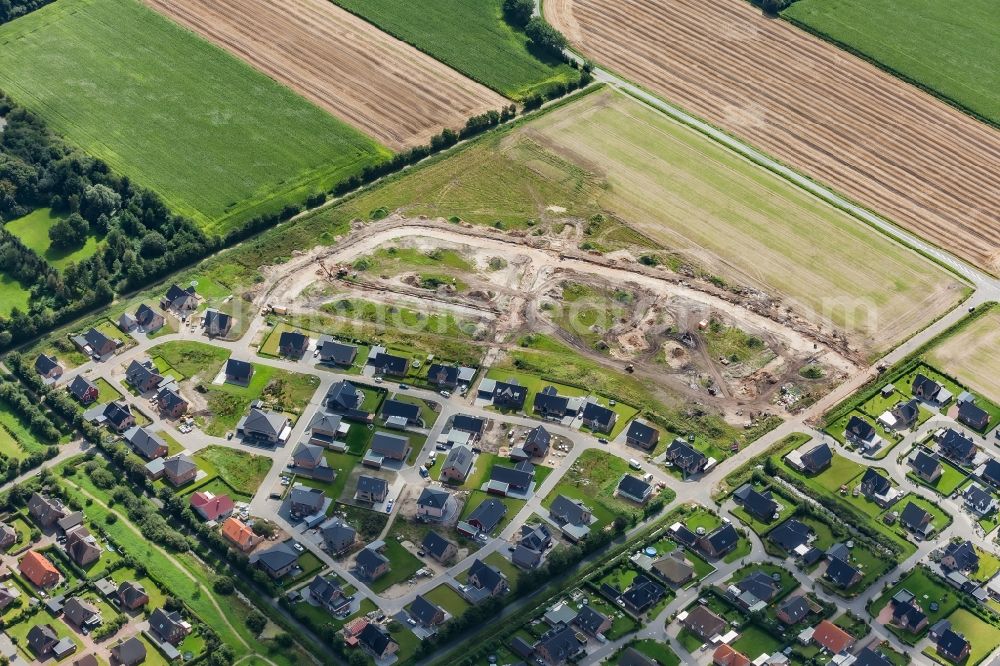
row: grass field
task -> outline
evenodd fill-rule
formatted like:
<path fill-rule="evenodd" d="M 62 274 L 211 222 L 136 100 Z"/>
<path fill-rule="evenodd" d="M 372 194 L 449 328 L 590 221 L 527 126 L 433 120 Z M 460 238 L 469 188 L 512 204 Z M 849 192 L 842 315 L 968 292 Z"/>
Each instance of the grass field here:
<path fill-rule="evenodd" d="M 963 634 L 970 644 L 971 650 L 969 655 L 963 663 L 971 665 L 977 664 L 992 652 L 1000 642 L 1000 628 L 990 624 L 971 612 L 963 608 L 958 608 L 947 618 L 952 624 L 952 629 L 957 632 Z M 941 663 L 949 664 L 953 662 L 944 658 L 938 658 Z M 936 654 L 935 647 L 929 647 L 925 652 Z"/>
<path fill-rule="evenodd" d="M 319 378 L 313 375 L 295 373 L 255 363 L 253 376 L 248 386 L 239 386 L 227 383 L 219 385 L 206 385 L 206 395 L 210 413 L 205 422 L 205 433 L 220 437 L 228 431 L 233 430 L 252 402 L 261 398 L 271 409 L 286 413 L 295 421 L 319 385 Z"/>
<path fill-rule="evenodd" d="M 824 320 L 846 331 L 869 351 L 883 350 L 954 304 L 963 290 L 946 272 L 775 175 L 739 157 L 705 137 L 623 95 L 607 92 L 590 95 L 558 112 L 544 116 L 523 130 L 547 149 L 604 181 L 607 187 L 599 194 L 599 205 L 630 222 L 653 239 L 726 276 L 787 297 L 815 319 Z M 845 273 L 845 264 L 855 268 Z"/>
<path fill-rule="evenodd" d="M 376 592 L 381 592 L 396 584 L 407 580 L 424 565 L 421 561 L 396 540 L 387 540 L 384 555 L 389 559 L 391 570 L 370 584 L 371 589 Z"/>
<path fill-rule="evenodd" d="M 159 358 L 183 378 L 192 378 L 199 375 L 203 380 L 211 381 L 221 368 L 223 363 L 229 358 L 230 352 L 226 349 L 205 343 L 193 341 L 172 341 L 150 348 L 150 354 L 154 359 Z"/>
<path fill-rule="evenodd" d="M 1000 33 L 996 29 L 996 4 L 990 0 L 972 0 L 961 5 L 961 11 L 954 11 L 956 7 L 927 0 L 799 0 L 782 12 L 782 16 L 804 25 L 831 40 L 847 46 L 891 70 L 996 123 L 1000 123 Z"/>
<path fill-rule="evenodd" d="M 6 317 L 16 308 L 23 312 L 27 312 L 29 306 L 30 296 L 30 292 L 27 287 L 6 273 L 0 271 L 0 316 Z"/>
<path fill-rule="evenodd" d="M 988 398 L 1000 404 L 1000 354 L 995 353 L 1000 346 L 1000 307 L 994 307 L 990 312 L 980 317 L 933 349 L 928 355 L 928 360 L 934 365 L 959 378 L 974 390 L 981 392 Z"/>
<path fill-rule="evenodd" d="M 657 661 L 663 666 L 679 666 L 680 660 L 673 651 L 669 645 L 652 639 L 645 639 L 634 642 L 631 646 L 641 653 Z"/>
<path fill-rule="evenodd" d="M 510 27 L 503 19 L 500 0 L 411 0 L 405 3 L 394 0 L 334 0 L 337 4 L 369 21 L 390 34 L 415 46 L 473 79 L 513 99 L 520 99 L 553 83 L 572 80 L 577 74 L 566 65 L 539 59 L 529 49 L 526 36 Z"/>
<path fill-rule="evenodd" d="M 592 531 L 601 529 L 620 515 L 638 515 L 639 511 L 634 504 L 618 499 L 614 494 L 618 482 L 629 469 L 627 462 L 618 457 L 597 449 L 591 449 L 584 452 L 565 474 L 563 478 L 543 501 L 543 506 L 549 508 L 557 496 L 561 494 L 584 502 L 598 521 L 591 526 Z"/>
<path fill-rule="evenodd" d="M 61 250 L 50 247 L 51 243 L 48 234 L 49 229 L 64 217 L 47 208 L 40 208 L 27 215 L 4 224 L 4 228 L 19 238 L 26 246 L 34 251 L 55 268 L 61 269 L 72 262 L 79 262 L 88 258 L 96 252 L 98 245 L 98 237 L 92 234 L 88 236 L 83 246 L 79 248 L 68 250 Z"/>
<path fill-rule="evenodd" d="M 252 496 L 256 492 L 270 468 L 272 463 L 271 459 L 265 456 L 254 455 L 220 446 L 209 446 L 197 452 L 194 456 L 200 468 L 211 474 L 212 469 L 224 480 L 239 492 Z"/>
<path fill-rule="evenodd" d="M 310 193 L 324 190 L 388 155 L 387 150 L 263 75 L 133 0 L 69 0 L 52 4 L 0 28 L 0 86 L 27 107 L 43 116 L 54 130 L 123 174 L 159 193 L 175 212 L 191 217 L 210 233 L 222 233 L 255 214 L 276 211 Z"/>

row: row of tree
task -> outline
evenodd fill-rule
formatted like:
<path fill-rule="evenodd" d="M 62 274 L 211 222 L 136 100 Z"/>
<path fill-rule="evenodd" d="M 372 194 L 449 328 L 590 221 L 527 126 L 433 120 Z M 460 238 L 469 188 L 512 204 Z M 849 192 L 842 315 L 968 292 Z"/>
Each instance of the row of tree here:
<path fill-rule="evenodd" d="M 52 2 L 54 0 L 0 0 L 0 24 L 8 22 Z"/>

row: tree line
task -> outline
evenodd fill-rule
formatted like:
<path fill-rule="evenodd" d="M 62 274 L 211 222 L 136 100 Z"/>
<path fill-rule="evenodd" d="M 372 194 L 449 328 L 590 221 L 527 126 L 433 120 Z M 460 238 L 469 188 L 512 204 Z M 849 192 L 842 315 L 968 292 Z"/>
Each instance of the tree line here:
<path fill-rule="evenodd" d="M 31 12 L 53 1 L 54 0 L 0 0 L 0 24 L 5 23 Z"/>

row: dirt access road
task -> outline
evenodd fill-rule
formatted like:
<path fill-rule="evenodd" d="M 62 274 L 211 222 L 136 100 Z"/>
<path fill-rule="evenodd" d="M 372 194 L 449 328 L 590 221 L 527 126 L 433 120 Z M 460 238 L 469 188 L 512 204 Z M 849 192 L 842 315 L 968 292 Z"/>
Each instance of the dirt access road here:
<path fill-rule="evenodd" d="M 425 144 L 444 127 L 459 128 L 469 116 L 510 104 L 505 98 L 325 0 L 145 0 L 146 4 L 227 51 L 394 150 Z"/>
<path fill-rule="evenodd" d="M 867 63 L 782 21 L 764 18 L 759 10 L 741 0 L 549 0 L 544 6 L 547 19 L 587 56 L 814 178 L 974 264 L 997 274 L 1000 270 L 1000 164 L 1000 133 Z"/>

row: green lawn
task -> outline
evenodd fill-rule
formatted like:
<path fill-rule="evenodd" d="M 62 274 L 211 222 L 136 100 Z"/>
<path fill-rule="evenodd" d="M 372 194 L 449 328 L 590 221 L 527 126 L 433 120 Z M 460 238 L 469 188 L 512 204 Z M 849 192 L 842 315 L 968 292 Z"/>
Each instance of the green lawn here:
<path fill-rule="evenodd" d="M 952 624 L 952 629 L 957 632 L 963 634 L 970 644 L 971 651 L 965 663 L 971 665 L 977 664 L 995 649 L 1000 642 L 1000 628 L 990 624 L 964 608 L 958 608 L 947 618 Z"/>
<path fill-rule="evenodd" d="M 732 648 L 742 653 L 752 660 L 763 653 L 771 654 L 780 650 L 783 643 L 771 633 L 755 625 L 749 625 L 740 631 L 740 636 L 732 644 Z"/>
<path fill-rule="evenodd" d="M 22 420 L 20 416 L 8 408 L 4 403 L 0 401 L 0 431 L 4 431 L 6 435 L 12 437 L 22 451 L 29 453 L 41 452 L 47 445 L 41 441 L 31 432 L 29 424 Z"/>
<path fill-rule="evenodd" d="M 932 515 L 932 523 L 936 532 L 939 532 L 952 522 L 953 518 L 942 508 L 938 505 L 916 494 L 908 494 L 902 498 L 887 510 L 887 512 L 897 511 L 901 514 L 906 506 L 911 502 Z"/>
<path fill-rule="evenodd" d="M 663 666 L 680 666 L 680 660 L 668 644 L 651 639 L 644 639 L 634 642 L 631 646 L 641 653 L 659 662 Z"/>
<path fill-rule="evenodd" d="M 61 269 L 72 262 L 78 263 L 90 257 L 96 252 L 98 245 L 98 239 L 94 234 L 89 235 L 82 247 L 65 250 L 50 247 L 51 243 L 48 234 L 49 229 L 65 217 L 47 208 L 39 208 L 27 215 L 4 224 L 4 228 L 19 238 L 26 246 L 34 251 L 55 268 Z"/>
<path fill-rule="evenodd" d="M 235 428 L 239 420 L 246 412 L 252 402 L 261 398 L 268 408 L 286 413 L 294 420 L 300 415 L 319 385 L 319 378 L 313 375 L 295 373 L 260 364 L 254 364 L 254 374 L 248 386 L 240 386 L 228 383 L 219 385 L 209 384 L 205 385 L 210 414 L 205 418 L 204 429 L 207 434 L 221 436 Z"/>
<path fill-rule="evenodd" d="M 371 583 L 370 587 L 374 592 L 379 593 L 398 583 L 408 580 L 423 564 L 419 559 L 407 550 L 397 541 L 397 540 L 391 539 L 386 541 L 384 555 L 389 559 L 391 570 Z"/>
<path fill-rule="evenodd" d="M 634 504 L 621 500 L 614 496 L 614 492 L 623 474 L 629 471 L 628 463 L 620 458 L 604 451 L 596 449 L 589 449 L 583 453 L 543 501 L 543 506 L 548 508 L 558 495 L 562 494 L 571 499 L 582 500 L 597 520 L 592 529 L 600 529 L 620 515 L 638 515 L 638 510 Z"/>
<path fill-rule="evenodd" d="M 389 155 L 387 150 L 247 65 L 134 0 L 69 0 L 54 3 L 0 28 L 0 86 L 21 103 L 42 116 L 55 131 L 140 184 L 158 192 L 174 211 L 190 217 L 211 233 L 223 233 L 254 214 L 279 211 L 286 203 L 302 201 L 308 193 L 329 190 L 334 184 Z"/>
<path fill-rule="evenodd" d="M 24 456 L 24 452 L 17 440 L 6 428 L 0 425 L 0 455 L 10 458 L 18 459 Z"/>
<path fill-rule="evenodd" d="M 36 659 L 28 646 L 27 635 L 31 628 L 37 624 L 50 624 L 59 639 L 68 638 L 77 646 L 77 651 L 81 650 L 83 646 L 78 634 L 60 620 L 54 617 L 43 607 L 37 614 L 5 629 L 5 631 L 19 647 L 19 649 L 30 663 Z"/>
<path fill-rule="evenodd" d="M 255 494 L 271 467 L 272 461 L 269 457 L 251 454 L 220 446 L 210 446 L 197 452 L 194 456 L 200 468 L 209 473 L 212 469 L 227 483 L 239 492 L 251 496 Z"/>
<path fill-rule="evenodd" d="M 385 31 L 413 45 L 475 80 L 513 99 L 519 99 L 554 82 L 571 80 L 576 74 L 569 66 L 541 60 L 532 53 L 524 34 L 511 28 L 503 19 L 500 0 L 411 0 L 405 3 L 394 0 L 335 0 L 338 4 L 370 21 Z"/>
<path fill-rule="evenodd" d="M 99 391 L 97 401 L 101 403 L 109 402 L 118 400 L 124 397 L 122 393 L 103 377 L 98 377 L 94 382 Z"/>
<path fill-rule="evenodd" d="M 820 486 L 830 492 L 838 492 L 842 485 L 846 485 L 853 479 L 864 472 L 864 468 L 859 464 L 842 456 L 835 454 L 828 468 L 813 478 Z"/>
<path fill-rule="evenodd" d="M 442 584 L 432 590 L 424 595 L 430 601 L 436 604 L 455 617 L 459 617 L 470 605 L 463 597 L 450 586 L 446 584 Z"/>
<path fill-rule="evenodd" d="M 949 496 L 966 481 L 968 475 L 942 458 L 941 463 L 942 472 L 936 481 L 932 483 L 928 482 L 911 472 L 906 476 L 913 481 L 932 489 L 939 494 L 945 497 Z"/>
<path fill-rule="evenodd" d="M 872 602 L 870 611 L 874 617 L 888 604 L 893 596 L 899 591 L 905 589 L 914 594 L 919 605 L 927 616 L 930 625 L 946 617 L 959 606 L 959 598 L 961 593 L 949 587 L 945 584 L 937 582 L 931 578 L 922 567 L 916 567 L 911 573 Z M 938 610 L 934 611 L 930 608 L 930 603 L 938 603 Z"/>
<path fill-rule="evenodd" d="M 341 497 L 343 493 L 354 466 L 360 464 L 358 457 L 347 453 L 339 453 L 331 451 L 325 451 L 324 456 L 330 466 L 336 470 L 336 478 L 330 483 L 302 477 L 296 477 L 295 482 L 311 487 L 318 488 L 324 491 L 327 496 L 335 500 Z M 360 425 L 352 427 L 360 429 Z"/>
<path fill-rule="evenodd" d="M 27 312 L 29 307 L 30 293 L 27 286 L 22 284 L 7 273 L 0 271 L 0 316 L 8 316 L 16 308 L 23 312 Z"/>
<path fill-rule="evenodd" d="M 1000 123 L 1000 32 L 996 31 L 997 8 L 993 0 L 973 0 L 963 3 L 960 8 L 927 0 L 799 0 L 782 12 L 783 17 L 802 23 L 818 33 L 861 53 L 868 58 L 996 123 Z"/>
<path fill-rule="evenodd" d="M 155 346 L 150 349 L 150 354 L 154 361 L 158 358 L 165 362 L 167 366 L 184 378 L 192 378 L 197 376 L 206 381 L 211 381 L 222 367 L 223 363 L 229 358 L 231 352 L 227 349 L 206 343 L 193 341 L 172 341 Z"/>

